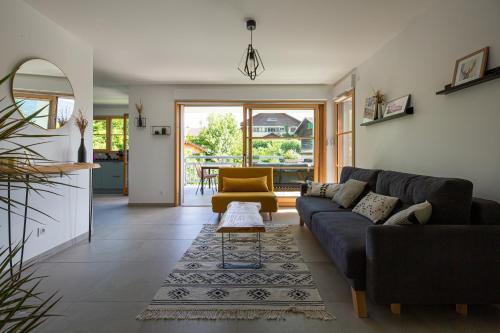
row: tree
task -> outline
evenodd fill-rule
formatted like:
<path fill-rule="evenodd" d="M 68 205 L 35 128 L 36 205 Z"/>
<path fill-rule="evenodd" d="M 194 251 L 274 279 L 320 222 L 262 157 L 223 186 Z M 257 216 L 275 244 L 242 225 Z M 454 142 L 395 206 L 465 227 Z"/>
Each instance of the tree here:
<path fill-rule="evenodd" d="M 200 146 L 204 148 L 207 155 L 242 155 L 242 131 L 236 119 L 233 114 L 227 113 L 229 114 L 210 114 L 208 120 L 208 126 L 200 131 L 200 133 L 196 136 L 188 136 L 186 141 Z"/>

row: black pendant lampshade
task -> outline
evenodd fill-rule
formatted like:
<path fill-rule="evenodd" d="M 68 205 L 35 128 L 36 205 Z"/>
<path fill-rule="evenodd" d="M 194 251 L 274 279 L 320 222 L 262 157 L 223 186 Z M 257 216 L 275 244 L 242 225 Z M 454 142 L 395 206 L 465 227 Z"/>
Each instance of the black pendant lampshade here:
<path fill-rule="evenodd" d="M 265 68 L 261 58 L 257 49 L 253 47 L 253 32 L 256 28 L 256 21 L 251 19 L 247 21 L 247 28 L 251 33 L 251 40 L 241 59 L 239 64 L 238 69 L 242 74 L 248 77 L 252 80 L 255 80 L 256 77 L 264 72 Z"/>

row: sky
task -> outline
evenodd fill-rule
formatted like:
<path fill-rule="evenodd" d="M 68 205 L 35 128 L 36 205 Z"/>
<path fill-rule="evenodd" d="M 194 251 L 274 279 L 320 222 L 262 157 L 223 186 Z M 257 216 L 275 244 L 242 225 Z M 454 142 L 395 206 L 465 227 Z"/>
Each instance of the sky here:
<path fill-rule="evenodd" d="M 201 128 L 206 126 L 208 122 L 208 116 L 213 113 L 233 113 L 239 124 L 243 121 L 243 106 L 184 106 L 184 129 L 193 128 Z M 306 117 L 313 117 L 313 110 L 290 110 L 294 117 L 301 120 Z M 270 110 L 265 112 L 282 112 L 287 110 Z"/>

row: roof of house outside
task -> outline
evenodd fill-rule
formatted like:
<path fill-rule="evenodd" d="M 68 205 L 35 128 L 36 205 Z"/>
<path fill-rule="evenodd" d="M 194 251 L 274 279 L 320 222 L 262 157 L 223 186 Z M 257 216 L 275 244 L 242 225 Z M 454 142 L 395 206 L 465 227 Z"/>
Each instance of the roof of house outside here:
<path fill-rule="evenodd" d="M 285 113 L 260 113 L 252 116 L 252 125 L 255 126 L 298 126 L 301 122 L 301 121 Z"/>

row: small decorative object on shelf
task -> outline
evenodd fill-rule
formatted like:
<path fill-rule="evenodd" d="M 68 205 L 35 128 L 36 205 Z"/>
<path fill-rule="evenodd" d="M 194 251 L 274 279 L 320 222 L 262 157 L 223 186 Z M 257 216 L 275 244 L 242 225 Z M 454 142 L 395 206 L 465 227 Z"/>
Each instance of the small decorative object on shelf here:
<path fill-rule="evenodd" d="M 151 133 L 152 135 L 165 136 L 170 136 L 171 134 L 171 126 L 151 126 Z"/>
<path fill-rule="evenodd" d="M 389 120 L 401 117 L 408 115 L 413 114 L 413 107 L 410 107 L 411 95 L 406 95 L 401 97 L 400 97 L 390 101 L 386 104 L 383 117 L 375 120 L 367 121 L 361 123 L 361 126 L 367 126 Z"/>
<path fill-rule="evenodd" d="M 376 105 L 376 119 L 380 119 L 383 118 L 385 104 L 386 102 L 386 98 L 384 94 L 379 90 L 375 90 L 377 91 L 374 91 L 374 96 L 377 104 Z"/>
<path fill-rule="evenodd" d="M 454 70 L 454 74 L 452 84 L 453 87 L 463 84 L 483 77 L 485 72 L 486 67 L 488 58 L 489 47 L 485 47 L 466 56 L 456 61 Z"/>
<path fill-rule="evenodd" d="M 363 117 L 366 121 L 372 121 L 376 119 L 377 118 L 376 105 L 376 98 L 373 96 L 371 96 L 365 99 L 365 106 L 364 110 Z"/>
<path fill-rule="evenodd" d="M 411 99 L 411 95 L 405 95 L 407 96 L 400 97 L 390 101 L 387 103 L 383 117 L 384 118 L 388 117 L 392 117 L 399 114 L 405 113 L 408 108 Z"/>
<path fill-rule="evenodd" d="M 384 94 L 379 90 L 373 90 L 373 94 L 365 100 L 364 118 L 368 121 L 372 121 L 377 119 L 381 119 L 383 117 L 384 107 L 386 99 Z"/>
<path fill-rule="evenodd" d="M 135 103 L 135 106 L 138 113 L 138 117 L 135 118 L 136 122 L 136 127 L 146 127 L 146 119 L 143 115 L 143 107 L 142 100 L 140 100 L 139 104 Z"/>
<path fill-rule="evenodd" d="M 86 150 L 84 140 L 84 136 L 86 128 L 88 125 L 88 120 L 84 118 L 83 114 L 81 110 L 79 110 L 75 120 L 75 124 L 78 128 L 80 132 L 81 136 L 80 146 L 78 150 L 78 163 L 86 163 Z"/>

